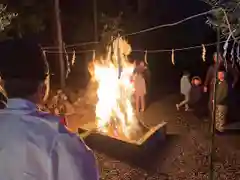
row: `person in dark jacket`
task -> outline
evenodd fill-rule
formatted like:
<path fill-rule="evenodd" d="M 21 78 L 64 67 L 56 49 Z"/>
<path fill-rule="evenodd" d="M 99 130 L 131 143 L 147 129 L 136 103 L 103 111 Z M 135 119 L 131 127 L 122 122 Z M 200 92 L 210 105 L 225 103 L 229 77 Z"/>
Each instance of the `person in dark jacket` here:
<path fill-rule="evenodd" d="M 228 101 L 228 89 L 229 87 L 225 77 L 225 73 L 226 73 L 224 69 L 222 68 L 218 70 L 218 80 L 216 86 L 216 110 L 215 112 L 216 122 L 215 126 L 217 130 L 221 132 L 224 131 L 224 126 L 226 122 L 226 118 L 228 107 L 227 105 Z"/>
<path fill-rule="evenodd" d="M 213 96 L 213 91 L 214 81 L 215 73 L 218 67 L 217 66 L 217 53 L 215 52 L 213 56 L 214 64 L 209 67 L 207 73 L 204 83 L 204 92 L 209 92 L 209 108 L 211 112 L 212 110 L 212 106 L 213 106 L 212 102 Z M 239 72 L 237 68 L 234 68 L 230 65 L 232 64 L 227 64 L 228 77 L 231 79 L 227 80 L 229 85 L 230 82 L 231 87 L 234 88 L 238 81 L 239 76 Z M 219 59 L 219 66 L 220 68 L 224 66 L 224 62 L 222 57 L 220 54 Z"/>
<path fill-rule="evenodd" d="M 193 105 L 197 104 L 200 100 L 202 96 L 203 91 L 201 78 L 197 76 L 194 76 L 192 79 L 191 83 L 192 83 L 191 89 L 190 92 L 190 104 Z"/>

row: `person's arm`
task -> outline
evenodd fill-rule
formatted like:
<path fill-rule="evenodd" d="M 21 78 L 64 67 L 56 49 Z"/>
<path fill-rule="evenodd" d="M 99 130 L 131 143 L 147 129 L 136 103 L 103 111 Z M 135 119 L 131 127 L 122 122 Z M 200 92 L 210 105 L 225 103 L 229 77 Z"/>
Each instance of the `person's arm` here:
<path fill-rule="evenodd" d="M 212 69 L 211 65 L 208 69 L 204 83 L 204 87 L 207 87 L 209 85 L 212 78 Z"/>
<path fill-rule="evenodd" d="M 234 87 L 237 83 L 239 79 L 239 70 L 236 68 L 232 68 L 230 65 L 230 68 L 229 68 L 231 72 L 233 78 L 233 82 L 232 86 Z"/>
<path fill-rule="evenodd" d="M 62 134 L 57 137 L 51 153 L 52 165 L 52 171 L 53 179 L 58 180 L 99 180 L 98 168 L 97 167 L 95 158 L 93 153 L 77 136 L 73 135 L 66 134 Z"/>

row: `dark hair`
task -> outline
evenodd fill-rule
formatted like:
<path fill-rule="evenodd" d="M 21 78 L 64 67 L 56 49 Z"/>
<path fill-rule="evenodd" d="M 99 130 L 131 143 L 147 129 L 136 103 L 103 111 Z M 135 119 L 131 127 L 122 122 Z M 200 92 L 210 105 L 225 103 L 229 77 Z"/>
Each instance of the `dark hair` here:
<path fill-rule="evenodd" d="M 6 80 L 11 79 L 23 79 L 34 80 L 38 81 L 39 80 L 43 80 L 46 78 L 48 71 L 48 66 L 44 58 L 44 56 L 40 46 L 39 46 L 37 42 L 32 41 L 28 39 L 19 39 L 15 40 L 11 40 L 5 41 L 0 43 L 0 52 L 1 56 L 0 65 L 0 71 L 2 79 Z"/>
<path fill-rule="evenodd" d="M 222 65 L 218 68 L 218 72 L 226 72 L 226 68 Z"/>
<path fill-rule="evenodd" d="M 18 79 L 10 79 L 4 82 L 4 88 L 7 94 L 8 98 L 23 98 L 25 99 L 32 95 L 36 93 L 39 86 L 41 82 L 37 81 L 22 80 Z"/>
<path fill-rule="evenodd" d="M 192 83 L 196 80 L 200 81 L 200 85 L 202 82 L 202 81 L 200 77 L 198 76 L 194 76 L 192 79 Z"/>
<path fill-rule="evenodd" d="M 48 65 L 45 59 L 41 48 L 38 43 L 33 41 L 29 39 L 19 39 L 15 40 L 11 40 L 5 41 L 0 43 L 0 55 L 1 53 L 0 69 L 1 75 L 4 81 L 4 88 L 7 94 L 8 98 L 26 98 L 36 93 L 40 83 L 44 81 L 47 76 L 48 70 Z"/>

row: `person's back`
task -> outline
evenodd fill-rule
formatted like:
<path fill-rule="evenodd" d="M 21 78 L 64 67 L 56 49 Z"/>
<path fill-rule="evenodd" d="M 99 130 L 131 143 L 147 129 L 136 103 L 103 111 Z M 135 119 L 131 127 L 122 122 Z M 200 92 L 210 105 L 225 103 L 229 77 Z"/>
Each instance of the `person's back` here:
<path fill-rule="evenodd" d="M 92 152 L 76 135 L 72 134 L 66 130 L 65 126 L 61 124 L 62 118 L 48 114 L 39 110 L 36 104 L 40 103 L 45 96 L 49 81 L 48 74 L 45 70 L 45 66 L 42 60 L 42 52 L 33 44 L 26 44 L 21 40 L 16 42 L 10 43 L 0 44 L 0 52 L 3 56 L 0 66 L 0 71 L 4 81 L 4 88 L 8 96 L 8 101 L 5 109 L 0 110 L 0 179 L 7 180 L 87 180 L 99 180 L 98 173 L 94 156 Z M 14 64 L 19 69 L 13 69 Z M 17 57 L 22 57 L 21 61 Z"/>
<path fill-rule="evenodd" d="M 8 108 L 0 111 L 0 150 L 1 148 L 0 157 L 0 174 L 1 178 L 5 180 L 16 179 L 20 180 L 36 178 L 37 179 L 51 179 L 52 173 L 51 156 L 52 147 L 54 147 L 54 141 L 58 135 L 57 130 L 58 122 L 56 117 L 56 122 L 48 122 L 43 118 L 39 117 L 33 104 L 27 101 L 20 99 L 10 99 L 9 101 Z M 56 127 L 54 128 L 54 123 Z"/>
<path fill-rule="evenodd" d="M 91 168 L 95 163 L 94 157 L 89 149 L 85 145 L 85 144 L 75 137 L 70 135 L 59 122 L 61 120 L 59 117 L 53 116 L 43 112 L 38 112 L 36 106 L 30 102 L 22 99 L 10 99 L 8 102 L 8 106 L 5 110 L 0 110 L 0 159 L 0 178 L 6 180 L 24 180 L 28 179 L 49 180 L 57 179 L 58 180 L 85 180 L 98 179 L 97 171 Z"/>

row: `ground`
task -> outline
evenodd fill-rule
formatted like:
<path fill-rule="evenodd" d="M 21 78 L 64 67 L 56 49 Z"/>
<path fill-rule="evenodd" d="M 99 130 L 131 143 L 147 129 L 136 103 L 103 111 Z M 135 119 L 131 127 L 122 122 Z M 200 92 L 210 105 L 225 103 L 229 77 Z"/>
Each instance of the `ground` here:
<path fill-rule="evenodd" d="M 101 177 L 104 180 L 149 180 L 201 180 L 208 179 L 209 171 L 210 132 L 209 123 L 198 118 L 191 112 L 177 112 L 175 108 L 175 104 L 179 99 L 179 95 L 174 93 L 166 93 L 166 95 L 162 94 L 162 96 L 151 103 L 149 107 L 146 111 L 144 117 L 145 124 L 152 126 L 157 124 L 163 120 L 167 122 L 167 138 L 165 143 L 159 143 L 159 146 L 155 148 L 150 152 L 146 152 L 143 156 L 137 155 L 133 158 L 126 156 L 127 152 L 123 150 L 122 155 L 118 156 L 113 155 L 116 149 L 110 146 L 109 147 L 108 151 L 101 151 L 99 147 L 103 146 L 103 144 L 97 144 L 97 141 L 94 146 L 90 146 L 96 155 L 99 166 Z M 222 135 L 216 135 L 216 148 L 214 160 L 215 175 L 217 180 L 236 180 L 240 179 L 240 147 L 239 143 L 240 137 L 238 134 L 226 134 Z M 69 120 L 70 125 L 73 128 L 85 122 L 89 119 L 94 118 L 89 111 L 92 111 L 92 106 L 85 101 L 85 107 L 83 104 L 79 105 L 78 115 L 72 116 Z"/>

